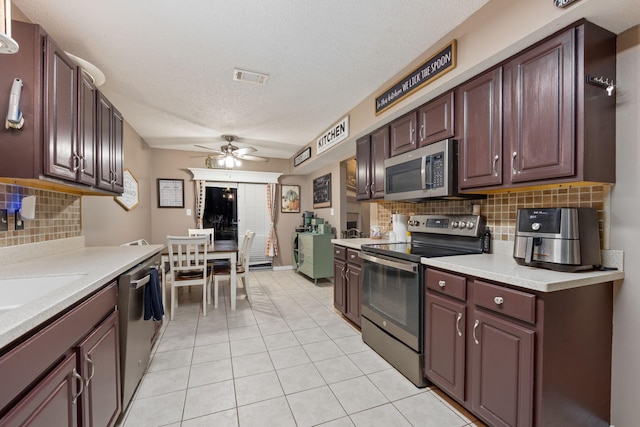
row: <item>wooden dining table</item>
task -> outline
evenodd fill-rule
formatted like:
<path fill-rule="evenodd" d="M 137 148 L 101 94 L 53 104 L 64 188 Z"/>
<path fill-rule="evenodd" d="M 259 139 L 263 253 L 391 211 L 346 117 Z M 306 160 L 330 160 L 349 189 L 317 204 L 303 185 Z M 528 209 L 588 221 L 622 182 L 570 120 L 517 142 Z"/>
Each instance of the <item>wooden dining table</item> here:
<path fill-rule="evenodd" d="M 207 246 L 207 261 L 214 260 L 228 260 L 230 263 L 230 278 L 231 300 L 231 310 L 236 310 L 236 271 L 238 248 L 237 240 L 215 240 L 213 244 Z M 161 255 L 162 269 L 162 299 L 163 307 L 166 307 L 166 276 L 169 269 L 169 256 L 168 247 L 165 247 Z"/>

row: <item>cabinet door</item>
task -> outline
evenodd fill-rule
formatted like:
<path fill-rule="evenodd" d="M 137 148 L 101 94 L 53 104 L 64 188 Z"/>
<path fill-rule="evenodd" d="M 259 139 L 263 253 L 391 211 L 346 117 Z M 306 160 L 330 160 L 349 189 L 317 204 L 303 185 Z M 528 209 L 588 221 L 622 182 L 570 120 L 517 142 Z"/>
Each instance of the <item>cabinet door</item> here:
<path fill-rule="evenodd" d="M 113 132 L 111 144 L 112 144 L 112 160 L 111 162 L 113 174 L 113 183 L 112 190 L 117 193 L 121 194 L 124 189 L 124 174 L 123 176 L 124 168 L 123 126 L 124 120 L 122 114 L 117 109 L 113 108 Z"/>
<path fill-rule="evenodd" d="M 454 123 L 454 101 L 455 95 L 453 91 L 424 105 L 418 110 L 419 122 L 419 146 L 421 147 L 445 139 L 453 137 L 455 132 Z"/>
<path fill-rule="evenodd" d="M 95 185 L 96 181 L 96 88 L 88 77 L 81 72 L 78 87 L 78 139 L 77 143 L 78 167 L 78 180 L 83 183 L 90 185 Z"/>
<path fill-rule="evenodd" d="M 346 280 L 345 276 L 346 268 L 346 262 L 342 260 L 335 258 L 334 261 L 334 307 L 344 314 L 346 311 Z"/>
<path fill-rule="evenodd" d="M 54 42 L 50 37 L 45 37 L 46 41 L 45 50 L 45 96 L 44 139 L 45 143 L 44 174 L 69 180 L 75 181 L 78 162 L 76 150 L 77 126 L 77 78 L 78 68 Z"/>
<path fill-rule="evenodd" d="M 417 126 L 417 114 L 415 111 L 395 120 L 390 123 L 390 154 L 393 156 L 413 150 L 417 147 L 417 139 L 416 132 Z"/>
<path fill-rule="evenodd" d="M 98 153 L 97 166 L 98 177 L 97 184 L 98 187 L 106 190 L 111 190 L 113 186 L 113 177 L 111 167 L 111 143 L 113 131 L 112 126 L 112 114 L 113 107 L 109 101 L 98 91 L 97 104 L 97 155 Z"/>
<path fill-rule="evenodd" d="M 370 199 L 371 195 L 370 191 L 371 175 L 371 136 L 367 134 L 367 136 L 360 138 L 356 141 L 356 196 L 357 200 L 365 200 Z"/>
<path fill-rule="evenodd" d="M 384 127 L 374 132 L 371 136 L 371 165 L 370 178 L 371 182 L 370 187 L 370 194 L 372 199 L 380 199 L 384 198 L 385 188 L 385 179 L 384 160 L 389 157 L 389 126 L 384 126 Z"/>
<path fill-rule="evenodd" d="M 502 142 L 502 69 L 497 68 L 465 84 L 458 89 L 458 105 L 459 171 L 458 183 L 461 189 L 498 185 L 503 183 L 502 160 L 503 147 Z"/>
<path fill-rule="evenodd" d="M 114 312 L 97 328 L 78 345 L 78 352 L 80 357 L 81 375 L 85 382 L 84 391 L 81 396 L 82 400 L 82 414 L 83 426 L 106 427 L 114 426 L 121 411 L 121 398 L 118 320 L 119 312 Z"/>
<path fill-rule="evenodd" d="M 534 331 L 499 317 L 475 309 L 474 314 L 472 362 L 472 378 L 473 384 L 472 409 L 494 426 L 531 426 L 533 403 Z"/>
<path fill-rule="evenodd" d="M 465 400 L 465 369 L 466 305 L 427 291 L 425 299 L 425 349 L 424 370 L 426 377 L 447 392 L 461 401 Z"/>
<path fill-rule="evenodd" d="M 348 263 L 346 275 L 346 296 L 347 294 L 345 316 L 357 325 L 360 326 L 361 308 L 361 267 L 354 264 Z"/>
<path fill-rule="evenodd" d="M 78 406 L 81 402 L 78 398 L 78 392 L 82 379 L 76 370 L 77 358 L 74 352 L 64 358 L 52 372 L 39 382 L 37 386 L 18 403 L 6 416 L 0 419 L 0 423 L 3 427 L 22 426 L 38 427 L 63 426 L 78 426 Z"/>
<path fill-rule="evenodd" d="M 574 175 L 574 148 L 575 144 L 574 119 L 575 40 L 574 31 L 570 30 L 517 57 L 505 66 L 505 134 L 509 149 L 510 177 L 511 182 L 521 182 L 569 176 Z"/>

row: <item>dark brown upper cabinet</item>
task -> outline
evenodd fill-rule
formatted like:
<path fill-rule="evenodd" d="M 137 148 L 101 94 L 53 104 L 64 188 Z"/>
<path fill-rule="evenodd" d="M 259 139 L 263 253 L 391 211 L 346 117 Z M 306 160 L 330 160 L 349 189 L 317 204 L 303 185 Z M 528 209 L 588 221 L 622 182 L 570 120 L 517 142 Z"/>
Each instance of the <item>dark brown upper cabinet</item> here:
<path fill-rule="evenodd" d="M 581 21 L 522 52 L 504 63 L 502 67 L 502 113 L 500 113 L 500 67 L 460 86 L 458 90 L 460 106 L 458 110 L 460 149 L 459 180 L 461 189 L 469 191 L 564 183 L 615 183 L 615 96 L 609 96 L 604 87 L 586 82 L 591 77 L 615 78 L 616 72 L 615 58 L 616 46 L 616 35 L 587 21 Z"/>
<path fill-rule="evenodd" d="M 462 85 L 458 90 L 458 107 L 457 112 L 459 129 L 457 133 L 459 140 L 459 156 L 458 181 L 461 189 L 498 185 L 503 183 L 502 158 L 503 151 L 502 140 L 502 68 L 500 67 L 485 73 Z"/>
<path fill-rule="evenodd" d="M 420 147 L 434 143 L 444 139 L 454 137 L 455 131 L 455 116 L 454 112 L 455 104 L 455 93 L 452 91 L 429 102 L 418 109 L 418 116 L 419 124 L 418 137 L 419 141 L 418 146 Z"/>
<path fill-rule="evenodd" d="M 71 61 L 62 48 L 38 25 L 12 21 L 12 34 L 20 45 L 20 51 L 12 55 L 3 55 L 0 59 L 0 80 L 9 83 L 0 87 L 0 104 L 8 106 L 11 84 L 16 77 L 22 79 L 21 108 L 24 119 L 24 126 L 21 130 L 0 128 L 0 181 L 81 194 L 111 195 L 122 193 L 121 179 L 109 188 L 97 184 L 96 131 L 97 109 L 96 101 L 97 91 L 87 76 Z M 122 145 L 111 151 L 115 157 L 114 161 L 122 171 Z M 122 116 L 118 116 L 120 121 L 114 125 L 122 143 Z"/>
<path fill-rule="evenodd" d="M 356 141 L 356 198 L 359 200 L 382 199 L 384 196 L 384 160 L 389 157 L 389 126 L 384 126 L 371 134 L 361 138 Z"/>
<path fill-rule="evenodd" d="M 417 142 L 417 123 L 418 115 L 416 110 L 395 120 L 390 123 L 390 153 L 391 157 L 416 149 L 418 147 Z"/>
<path fill-rule="evenodd" d="M 98 91 L 97 122 L 97 153 L 98 187 L 105 190 L 122 193 L 123 189 L 123 117 L 103 94 Z"/>

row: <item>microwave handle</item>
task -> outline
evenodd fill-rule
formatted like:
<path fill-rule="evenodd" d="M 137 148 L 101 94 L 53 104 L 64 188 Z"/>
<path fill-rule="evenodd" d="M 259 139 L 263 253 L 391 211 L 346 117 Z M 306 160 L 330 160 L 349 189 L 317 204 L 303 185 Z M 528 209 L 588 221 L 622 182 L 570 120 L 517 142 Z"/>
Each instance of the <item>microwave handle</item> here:
<path fill-rule="evenodd" d="M 430 155 L 424 157 L 422 164 L 422 168 L 421 172 L 422 176 L 421 183 L 422 181 L 422 186 L 421 186 L 423 190 L 431 189 L 433 186 L 433 165 L 432 163 L 433 157 Z"/>

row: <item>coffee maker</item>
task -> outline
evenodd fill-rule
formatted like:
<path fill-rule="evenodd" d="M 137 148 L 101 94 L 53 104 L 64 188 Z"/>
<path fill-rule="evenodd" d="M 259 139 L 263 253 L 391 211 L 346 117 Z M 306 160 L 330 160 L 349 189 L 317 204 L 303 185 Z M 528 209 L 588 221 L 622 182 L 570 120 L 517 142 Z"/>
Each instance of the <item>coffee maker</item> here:
<path fill-rule="evenodd" d="M 312 220 L 315 216 L 313 211 L 305 211 L 302 215 L 302 225 L 296 228 L 296 231 L 311 231 L 312 229 Z"/>
<path fill-rule="evenodd" d="M 601 265 L 599 230 L 596 210 L 591 208 L 532 208 L 528 209 L 518 209 L 513 256 L 516 262 L 521 265 L 545 268 L 558 271 L 573 272 L 581 270 L 592 269 Z"/>

